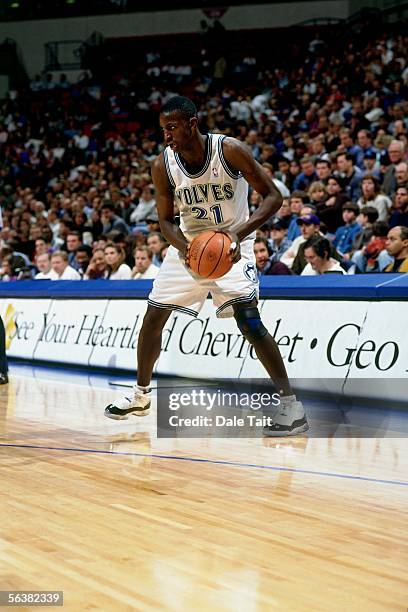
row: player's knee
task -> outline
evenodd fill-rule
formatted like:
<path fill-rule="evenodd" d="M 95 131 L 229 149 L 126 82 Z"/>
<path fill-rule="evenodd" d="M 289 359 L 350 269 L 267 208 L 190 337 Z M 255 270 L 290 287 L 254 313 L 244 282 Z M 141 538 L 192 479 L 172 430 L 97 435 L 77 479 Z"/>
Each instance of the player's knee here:
<path fill-rule="evenodd" d="M 156 334 L 160 334 L 164 325 L 169 317 L 171 313 L 171 311 L 156 308 L 149 305 L 148 309 L 145 314 L 143 321 L 143 331 L 153 335 Z"/>
<path fill-rule="evenodd" d="M 238 326 L 243 336 L 251 343 L 258 341 L 264 337 L 268 332 L 268 331 L 261 321 L 260 315 L 257 307 L 243 307 L 245 308 L 240 308 L 235 311 L 234 316 Z"/>

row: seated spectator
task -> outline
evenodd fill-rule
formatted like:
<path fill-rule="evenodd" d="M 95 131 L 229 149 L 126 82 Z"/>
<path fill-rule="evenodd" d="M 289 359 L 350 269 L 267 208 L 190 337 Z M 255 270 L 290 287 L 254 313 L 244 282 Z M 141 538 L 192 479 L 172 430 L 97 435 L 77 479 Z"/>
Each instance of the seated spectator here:
<path fill-rule="evenodd" d="M 79 273 L 73 268 L 69 264 L 68 258 L 68 254 L 64 251 L 57 251 L 52 254 L 51 259 L 52 272 L 51 273 L 51 280 L 81 280 Z"/>
<path fill-rule="evenodd" d="M 304 254 L 305 245 L 308 240 L 314 236 L 318 236 L 321 235 L 320 230 L 320 225 L 318 217 L 313 214 L 308 214 L 300 217 L 297 222 L 301 230 L 303 241 L 299 246 L 298 250 L 291 269 L 294 274 L 300 275 L 307 264 L 307 261 Z M 332 246 L 331 250 L 335 251 Z"/>
<path fill-rule="evenodd" d="M 299 227 L 296 222 L 297 219 L 301 213 L 302 208 L 309 203 L 309 199 L 307 195 L 304 191 L 294 191 L 291 195 L 289 200 L 292 218 L 288 228 L 287 238 L 293 242 L 296 238 L 300 236 L 300 231 Z"/>
<path fill-rule="evenodd" d="M 336 158 L 337 166 L 337 171 L 335 174 L 339 176 L 343 181 L 346 193 L 350 200 L 355 203 L 361 195 L 361 186 L 362 172 L 358 167 L 354 165 L 354 156 L 349 153 L 339 153 Z"/>
<path fill-rule="evenodd" d="M 389 227 L 392 228 L 398 226 L 404 226 L 408 227 L 408 186 L 399 186 L 396 191 L 394 198 L 394 202 L 393 206 L 391 210 L 391 214 L 389 222 Z"/>
<path fill-rule="evenodd" d="M 154 232 L 149 234 L 147 238 L 147 245 L 153 254 L 153 258 L 152 263 L 156 266 L 161 267 L 160 253 L 162 248 L 166 243 L 162 235 L 158 232 Z"/>
<path fill-rule="evenodd" d="M 106 245 L 104 252 L 107 268 L 105 274 L 105 278 L 112 280 L 127 280 L 131 279 L 131 270 L 129 266 L 124 263 L 125 257 L 125 253 L 121 246 L 120 246 L 111 242 Z"/>
<path fill-rule="evenodd" d="M 325 202 L 327 198 L 327 191 L 326 187 L 322 181 L 316 181 L 311 184 L 307 193 L 310 199 L 311 204 L 317 207 Z"/>
<path fill-rule="evenodd" d="M 114 230 L 125 234 L 129 234 L 130 230 L 125 221 L 115 214 L 115 208 L 113 203 L 106 201 L 101 208 L 101 216 L 102 230 L 104 234 L 106 234 Z"/>
<path fill-rule="evenodd" d="M 306 191 L 310 186 L 313 182 L 318 180 L 313 161 L 313 159 L 309 157 L 303 157 L 300 162 L 301 166 L 301 173 L 297 175 L 294 181 L 293 186 L 293 190 L 299 190 Z"/>
<path fill-rule="evenodd" d="M 266 275 L 290 275 L 292 274 L 289 268 L 281 262 L 277 261 L 273 262 L 271 258 L 272 252 L 267 240 L 263 238 L 256 238 L 254 244 L 254 252 L 256 261 L 256 265 L 258 277 Z"/>
<path fill-rule="evenodd" d="M 66 237 L 66 246 L 68 253 L 68 262 L 70 266 L 78 271 L 79 265 L 76 260 L 76 252 L 78 247 L 82 245 L 81 234 L 77 231 L 69 231 Z"/>
<path fill-rule="evenodd" d="M 4 282 L 17 280 L 17 275 L 13 267 L 13 261 L 11 255 L 7 255 L 1 259 L 0 266 L 0 281 Z"/>
<path fill-rule="evenodd" d="M 136 207 L 130 216 L 130 223 L 133 224 L 138 225 L 142 223 L 145 223 L 148 218 L 152 218 L 152 216 L 157 215 L 156 202 L 154 198 L 154 187 L 148 184 L 142 191 L 141 197 Z"/>
<path fill-rule="evenodd" d="M 93 252 L 93 254 L 89 264 L 84 275 L 84 280 L 96 280 L 105 278 L 105 274 L 107 269 L 107 265 L 105 260 L 104 249 L 102 248 L 96 248 Z"/>
<path fill-rule="evenodd" d="M 351 202 L 343 204 L 343 220 L 345 224 L 336 230 L 333 244 L 337 250 L 342 255 L 349 254 L 352 249 L 354 239 L 361 230 L 361 226 L 356 221 L 359 211 L 359 207 L 355 204 Z"/>
<path fill-rule="evenodd" d="M 356 266 L 358 271 L 362 273 L 371 272 L 382 272 L 392 261 L 392 260 L 385 250 L 386 239 L 388 232 L 388 225 L 386 222 L 378 221 L 372 224 L 372 234 L 368 242 L 360 250 L 353 254 L 351 260 Z"/>
<path fill-rule="evenodd" d="M 155 279 L 160 269 L 152 263 L 153 255 L 152 251 L 146 246 L 140 246 L 135 248 L 135 265 L 132 271 L 132 277 L 134 280 L 145 279 Z"/>
<path fill-rule="evenodd" d="M 394 258 L 394 261 L 385 268 L 384 272 L 395 272 L 408 273 L 408 227 L 397 226 L 389 230 L 386 243 L 386 249 L 389 255 Z"/>
<path fill-rule="evenodd" d="M 378 211 L 374 207 L 366 206 L 361 209 L 359 214 L 357 218 L 357 223 L 361 226 L 361 231 L 358 233 L 353 242 L 352 251 L 354 253 L 356 252 L 368 243 L 372 236 L 372 226 L 378 219 Z"/>
<path fill-rule="evenodd" d="M 51 257 L 49 253 L 44 253 L 37 255 L 35 262 L 36 266 L 39 271 L 34 277 L 35 280 L 51 280 L 53 275 L 51 264 Z"/>
<path fill-rule="evenodd" d="M 327 186 L 328 181 L 332 173 L 332 166 L 331 162 L 327 159 L 322 159 L 320 158 L 316 160 L 315 165 L 317 178 L 317 182 L 323 183 L 323 185 Z"/>
<path fill-rule="evenodd" d="M 87 245 L 81 245 L 77 247 L 75 254 L 74 267 L 78 272 L 82 276 L 84 276 L 90 262 L 92 255 L 92 248 Z"/>
<path fill-rule="evenodd" d="M 341 267 L 339 262 L 330 257 L 331 249 L 331 245 L 329 240 L 323 237 L 318 236 L 314 236 L 305 243 L 305 248 L 304 252 L 307 264 L 300 275 L 307 276 L 320 275 L 329 273 L 333 274 L 346 274 L 345 270 Z"/>
<path fill-rule="evenodd" d="M 314 235 L 320 233 L 320 222 L 317 216 L 311 213 L 300 216 L 297 220 L 301 235 L 295 239 L 290 247 L 281 257 L 281 262 L 291 269 L 293 266 L 301 245 Z M 298 265 L 299 268 L 303 269 L 302 264 L 303 254 Z"/>
<path fill-rule="evenodd" d="M 270 240 L 268 240 L 272 253 L 272 261 L 279 261 L 284 253 L 291 247 L 292 243 L 287 237 L 287 227 L 285 223 L 277 218 L 275 218 L 272 222 L 270 226 Z"/>
<path fill-rule="evenodd" d="M 277 218 L 281 220 L 285 225 L 288 228 L 292 219 L 296 219 L 298 215 L 293 214 L 291 211 L 291 207 L 289 199 L 285 198 L 284 197 L 281 207 L 273 218 Z"/>
<path fill-rule="evenodd" d="M 334 235 L 335 231 L 343 224 L 343 217 L 342 213 L 343 209 L 343 204 L 348 201 L 347 195 L 342 190 L 341 180 L 335 176 L 330 176 L 327 183 L 327 196 L 325 200 L 317 205 L 317 216 L 327 229 L 328 233 Z"/>
<path fill-rule="evenodd" d="M 395 170 L 395 175 L 397 184 L 396 188 L 397 190 L 399 186 L 405 186 L 408 182 L 408 163 L 404 161 L 396 165 Z"/>
<path fill-rule="evenodd" d="M 383 193 L 384 193 L 390 197 L 392 197 L 396 190 L 397 186 L 396 168 L 400 163 L 404 161 L 405 151 L 405 146 L 402 141 L 394 139 L 391 142 L 388 147 L 389 162 L 391 162 L 386 171 L 383 179 L 382 188 Z"/>
<path fill-rule="evenodd" d="M 375 176 L 367 175 L 362 180 L 362 196 L 358 199 L 357 204 L 361 209 L 364 206 L 372 206 L 377 209 L 379 214 L 378 219 L 380 221 L 387 221 L 389 214 L 389 210 L 391 206 L 391 200 L 384 194 L 380 192 L 380 185 L 378 180 Z"/>
<path fill-rule="evenodd" d="M 377 153 L 373 151 L 369 151 L 364 154 L 363 163 L 362 173 L 363 177 L 369 175 L 374 176 L 380 181 L 380 175 L 379 164 L 377 164 Z"/>

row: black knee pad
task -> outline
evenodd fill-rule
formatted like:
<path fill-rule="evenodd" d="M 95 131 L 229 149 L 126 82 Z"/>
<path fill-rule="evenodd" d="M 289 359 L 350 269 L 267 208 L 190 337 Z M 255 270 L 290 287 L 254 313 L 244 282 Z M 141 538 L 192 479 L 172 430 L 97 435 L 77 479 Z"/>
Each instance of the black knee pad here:
<path fill-rule="evenodd" d="M 238 308 L 234 315 L 238 326 L 242 334 L 250 343 L 255 342 L 263 338 L 268 332 L 268 331 L 261 321 L 259 312 L 257 307 L 251 307 Z"/>

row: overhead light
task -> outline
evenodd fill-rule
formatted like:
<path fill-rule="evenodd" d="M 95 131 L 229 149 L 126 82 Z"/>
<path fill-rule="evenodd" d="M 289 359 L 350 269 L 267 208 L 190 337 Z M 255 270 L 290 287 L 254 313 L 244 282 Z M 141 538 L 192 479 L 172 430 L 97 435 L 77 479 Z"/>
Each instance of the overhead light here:
<path fill-rule="evenodd" d="M 16 9 L 20 7 L 20 2 L 17 0 L 13 0 L 10 5 L 10 8 Z"/>

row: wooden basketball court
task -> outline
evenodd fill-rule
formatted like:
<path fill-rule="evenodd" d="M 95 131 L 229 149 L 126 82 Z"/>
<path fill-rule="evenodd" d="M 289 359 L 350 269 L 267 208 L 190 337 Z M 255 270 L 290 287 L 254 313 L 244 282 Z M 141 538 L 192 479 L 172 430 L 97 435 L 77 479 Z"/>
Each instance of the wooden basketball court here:
<path fill-rule="evenodd" d="M 407 438 L 389 431 L 385 437 L 305 437 L 284 439 L 156 439 L 155 413 L 143 419 L 116 422 L 103 418 L 103 407 L 124 389 L 97 386 L 87 375 L 67 376 L 60 369 L 50 376 L 13 367 L 9 385 L 0 387 L 2 528 L 0 538 L 1 590 L 63 590 L 65 610 L 209 610 L 254 612 L 264 610 L 346 611 L 355 610 L 406 610 L 408 605 L 407 480 Z"/>

